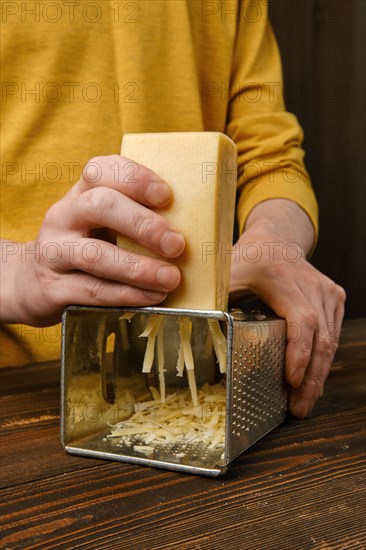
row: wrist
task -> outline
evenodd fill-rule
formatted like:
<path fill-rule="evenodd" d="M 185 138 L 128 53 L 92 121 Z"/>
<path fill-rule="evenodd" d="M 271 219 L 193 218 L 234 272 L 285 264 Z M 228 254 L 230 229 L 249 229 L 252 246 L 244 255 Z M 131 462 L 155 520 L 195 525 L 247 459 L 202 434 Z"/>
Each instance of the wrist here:
<path fill-rule="evenodd" d="M 314 244 L 315 234 L 313 226 L 309 218 L 303 209 L 295 203 L 286 199 L 272 199 L 258 204 L 251 212 L 248 217 L 242 238 L 246 241 L 250 236 L 262 239 L 269 239 L 276 242 L 283 243 L 289 243 L 298 246 L 302 251 L 305 258 L 312 249 Z"/>
<path fill-rule="evenodd" d="M 20 315 L 17 297 L 16 294 L 17 283 L 16 281 L 18 269 L 21 262 L 21 258 L 20 243 L 4 240 L 1 243 L 1 248 L 0 267 L 1 271 L 0 290 L 0 321 L 6 323 L 14 323 L 20 321 Z"/>
<path fill-rule="evenodd" d="M 0 267 L 1 271 L 0 294 L 0 321 L 3 323 L 29 323 L 32 315 L 27 311 L 28 295 L 31 295 L 34 299 L 32 286 L 29 282 L 29 274 L 31 269 L 29 257 L 25 262 L 23 251 L 29 243 L 20 243 L 9 241 L 1 241 Z"/>
<path fill-rule="evenodd" d="M 268 226 L 264 226 L 256 224 L 242 234 L 233 249 L 232 262 L 232 270 L 239 269 L 241 272 L 244 265 L 246 274 L 250 277 L 254 269 L 257 274 L 259 269 L 266 269 L 276 264 L 295 263 L 306 260 L 306 253 L 299 243 L 290 239 L 285 239 L 281 233 L 277 233 Z"/>

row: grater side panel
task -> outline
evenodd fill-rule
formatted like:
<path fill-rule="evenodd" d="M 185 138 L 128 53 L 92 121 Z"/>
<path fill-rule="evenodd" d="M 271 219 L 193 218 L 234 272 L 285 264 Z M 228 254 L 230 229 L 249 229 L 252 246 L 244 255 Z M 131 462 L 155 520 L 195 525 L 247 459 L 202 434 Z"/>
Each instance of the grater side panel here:
<path fill-rule="evenodd" d="M 232 460 L 284 420 L 287 414 L 288 394 L 288 387 L 284 377 L 286 326 L 286 321 L 277 319 L 258 322 L 236 321 L 234 325 L 231 376 L 229 422 L 229 460 Z"/>

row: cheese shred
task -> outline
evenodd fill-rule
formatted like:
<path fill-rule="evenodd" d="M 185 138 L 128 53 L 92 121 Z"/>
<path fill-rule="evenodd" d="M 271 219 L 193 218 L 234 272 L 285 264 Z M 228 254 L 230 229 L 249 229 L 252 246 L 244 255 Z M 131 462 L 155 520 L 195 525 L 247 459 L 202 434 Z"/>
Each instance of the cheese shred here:
<path fill-rule="evenodd" d="M 186 367 L 189 386 L 191 393 L 192 401 L 194 406 L 198 406 L 197 389 L 195 376 L 194 371 L 194 363 L 192 350 L 190 342 L 190 336 L 192 323 L 188 317 L 182 317 L 178 319 L 179 324 L 180 344 L 180 348 L 182 352 L 184 363 Z"/>
<path fill-rule="evenodd" d="M 149 386 L 152 398 L 144 401 L 140 399 L 134 406 L 134 412 L 128 419 L 111 426 L 113 431 L 106 438 L 121 438 L 121 445 L 132 447 L 134 451 L 150 455 L 160 445 L 178 445 L 177 458 L 183 458 L 188 445 L 204 445 L 207 449 L 224 450 L 226 393 L 225 381 L 215 385 L 204 384 L 199 390 L 196 383 L 194 359 L 191 344 L 192 322 L 188 316 L 178 317 L 177 322 L 179 326 L 179 345 L 176 364 L 177 376 L 182 377 L 185 368 L 189 389 L 179 389 L 172 394 L 166 394 L 164 340 L 164 326 L 165 314 L 152 314 L 139 337 L 148 338 L 141 373 L 150 373 L 154 362 L 156 345 L 158 389 L 154 386 Z M 215 319 L 208 319 L 204 355 L 209 356 L 213 348 L 216 355 L 221 373 L 226 373 L 227 340 L 221 330 L 219 321 Z M 120 318 L 123 337 L 126 329 L 125 323 L 130 321 L 134 313 L 126 313 Z"/>
<path fill-rule="evenodd" d="M 226 373 L 227 341 L 225 337 L 221 330 L 219 322 L 217 319 L 208 319 L 207 321 L 209 329 L 212 339 L 215 351 L 219 364 L 220 373 Z"/>
<path fill-rule="evenodd" d="M 165 382 L 164 333 L 164 325 L 165 315 L 161 314 L 152 314 L 149 319 L 140 337 L 147 338 L 147 342 L 142 369 L 142 373 L 146 374 L 150 373 L 154 362 L 155 352 L 155 345 L 157 341 L 157 358 L 160 395 L 161 401 L 164 402 L 166 393 Z M 192 322 L 186 315 L 178 318 L 180 342 L 178 352 L 176 370 L 179 377 L 183 376 L 185 366 L 193 404 L 197 406 L 198 404 L 196 380 L 194 370 L 194 361 L 191 343 Z M 208 330 L 207 333 L 204 354 L 205 358 L 209 353 L 213 346 L 219 365 L 220 373 L 226 373 L 227 341 L 221 329 L 218 319 L 207 319 Z M 135 313 L 131 312 L 127 312 L 120 317 L 121 324 L 122 340 L 128 340 L 126 337 L 126 327 L 124 322 L 131 320 Z"/>
<path fill-rule="evenodd" d="M 154 351 L 155 343 L 160 326 L 165 316 L 156 314 L 155 315 L 151 315 L 146 327 L 140 337 L 147 337 L 147 344 L 144 359 L 142 371 L 144 373 L 150 373 L 154 359 Z"/>
<path fill-rule="evenodd" d="M 110 433 L 107 438 L 121 438 L 121 443 L 130 446 L 134 446 L 134 450 L 138 450 L 138 447 L 148 446 L 154 449 L 159 445 L 178 444 L 181 452 L 188 445 L 203 444 L 209 449 L 224 449 L 226 390 L 224 382 L 223 382 L 215 385 L 204 384 L 197 392 L 197 406 L 192 406 L 190 390 L 181 390 L 167 396 L 164 403 L 155 400 L 135 404 L 132 416 L 126 420 L 113 425 Z"/>
<path fill-rule="evenodd" d="M 157 344 L 158 366 L 158 370 L 160 391 L 160 395 L 162 403 L 166 402 L 165 401 L 165 370 L 164 365 L 165 367 L 164 348 L 164 325 L 162 322 L 158 329 L 157 338 Z"/>

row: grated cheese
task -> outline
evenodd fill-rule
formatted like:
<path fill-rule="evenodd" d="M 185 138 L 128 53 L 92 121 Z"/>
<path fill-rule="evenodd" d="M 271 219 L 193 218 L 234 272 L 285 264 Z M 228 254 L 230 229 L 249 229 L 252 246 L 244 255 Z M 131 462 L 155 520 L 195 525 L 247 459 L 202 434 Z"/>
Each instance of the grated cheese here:
<path fill-rule="evenodd" d="M 180 349 L 182 353 L 184 363 L 186 367 L 189 386 L 191 393 L 192 401 L 195 406 L 198 406 L 197 388 L 196 383 L 194 371 L 194 363 L 192 350 L 190 342 L 190 338 L 191 328 L 192 324 L 188 317 L 182 317 L 178 319 L 179 324 L 180 344 Z M 179 361 L 179 355 L 178 358 Z"/>
<path fill-rule="evenodd" d="M 209 329 L 212 339 L 214 348 L 219 364 L 220 373 L 225 373 L 226 371 L 227 340 L 221 330 L 219 322 L 217 319 L 208 319 L 207 321 Z"/>
<path fill-rule="evenodd" d="M 126 312 L 120 317 L 119 318 L 119 324 L 122 337 L 122 349 L 126 351 L 130 349 L 130 343 L 128 338 L 127 323 L 129 323 L 134 315 L 135 315 L 135 312 Z"/>
<path fill-rule="evenodd" d="M 192 321 L 186 316 L 178 317 L 179 331 L 179 347 L 177 355 L 177 376 L 182 377 L 186 368 L 189 389 L 179 390 L 172 394 L 166 396 L 164 342 L 164 327 L 165 315 L 152 313 L 140 337 L 148 338 L 143 362 L 142 373 L 150 373 L 153 365 L 156 345 L 157 349 L 157 368 L 159 384 L 159 390 L 153 386 L 149 387 L 152 398 L 134 403 L 134 412 L 129 418 L 111 426 L 113 431 L 106 438 L 120 438 L 121 444 L 131 447 L 137 452 L 151 454 L 161 445 L 178 445 L 180 450 L 175 452 L 176 458 L 184 458 L 187 445 L 202 444 L 208 449 L 223 449 L 225 436 L 225 414 L 226 396 L 225 381 L 214 385 L 204 384 L 198 391 L 195 376 L 193 354 L 191 344 Z M 227 340 L 221 330 L 219 321 L 215 319 L 207 319 L 208 327 L 204 352 L 209 355 L 213 349 L 216 355 L 221 373 L 226 373 Z M 126 313 L 119 319 L 128 323 L 134 314 Z"/>
<path fill-rule="evenodd" d="M 151 369 L 154 359 L 154 351 L 155 343 L 160 326 L 166 316 L 162 315 L 155 314 L 150 316 L 150 318 L 143 332 L 139 337 L 147 337 L 147 344 L 144 359 L 142 371 L 144 373 L 150 373 Z"/>
<path fill-rule="evenodd" d="M 180 444 L 180 453 L 189 444 L 203 444 L 209 449 L 224 449 L 225 421 L 226 389 L 224 382 L 213 385 L 205 384 L 197 392 L 198 406 L 192 406 L 190 390 L 181 390 L 167 396 L 164 403 L 155 400 L 136 404 L 132 416 L 126 420 L 113 425 L 111 432 L 107 437 L 112 438 L 119 437 L 123 443 L 137 450 L 143 447 L 149 447 L 149 451 L 154 450 L 158 445 Z"/>

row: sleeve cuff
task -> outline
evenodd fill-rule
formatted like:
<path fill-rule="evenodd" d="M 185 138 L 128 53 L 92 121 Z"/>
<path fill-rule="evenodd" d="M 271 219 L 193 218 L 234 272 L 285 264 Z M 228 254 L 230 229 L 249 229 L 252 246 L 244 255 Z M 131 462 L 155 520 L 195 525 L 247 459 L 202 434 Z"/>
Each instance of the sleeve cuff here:
<path fill-rule="evenodd" d="M 243 233 L 247 219 L 252 209 L 260 203 L 268 200 L 280 198 L 291 200 L 300 206 L 308 216 L 314 229 L 314 241 L 309 256 L 311 256 L 317 244 L 319 231 L 318 218 L 318 207 L 314 192 L 309 181 L 305 178 L 297 182 L 285 181 L 282 173 L 274 173 L 272 181 L 268 184 L 268 176 L 259 178 L 254 181 L 246 183 L 242 189 L 237 205 L 237 213 L 239 228 L 239 234 Z"/>

